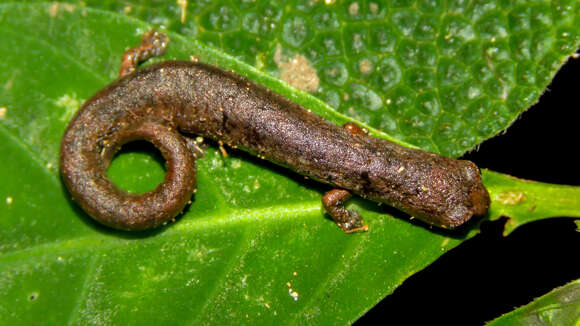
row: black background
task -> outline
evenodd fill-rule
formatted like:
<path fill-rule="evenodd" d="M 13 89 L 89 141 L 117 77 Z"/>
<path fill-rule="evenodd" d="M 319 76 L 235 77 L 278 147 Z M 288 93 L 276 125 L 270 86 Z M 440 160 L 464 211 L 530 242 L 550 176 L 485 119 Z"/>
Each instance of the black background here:
<path fill-rule="evenodd" d="M 406 325 L 427 324 L 480 325 L 529 302 L 535 298 L 580 277 L 580 270 L 576 266 L 580 244 L 580 234 L 571 218 L 561 217 L 529 223 L 518 228 L 506 237 L 502 236 L 505 218 L 492 222 L 483 222 L 480 234 L 447 253 L 424 270 L 407 279 L 394 293 L 383 300 L 354 325 L 383 324 L 402 324 Z M 578 157 L 580 124 L 578 117 L 580 98 L 580 59 L 570 58 L 558 73 L 537 104 L 522 114 L 506 132 L 482 143 L 478 151 L 465 154 L 463 158 L 474 161 L 478 166 L 522 178 L 558 184 L 580 185 L 579 161 Z"/>

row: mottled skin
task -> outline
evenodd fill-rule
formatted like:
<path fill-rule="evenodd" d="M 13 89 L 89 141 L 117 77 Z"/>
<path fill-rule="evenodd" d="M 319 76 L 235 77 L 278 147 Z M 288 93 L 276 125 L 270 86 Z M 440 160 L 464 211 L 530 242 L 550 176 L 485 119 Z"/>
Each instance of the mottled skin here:
<path fill-rule="evenodd" d="M 62 140 L 61 159 L 62 176 L 73 197 L 93 218 L 111 227 L 127 230 L 142 230 L 162 225 L 177 215 L 189 200 L 195 186 L 195 150 L 183 133 L 199 135 L 220 141 L 233 148 L 238 148 L 337 188 L 346 189 L 365 198 L 391 205 L 430 224 L 452 228 L 460 225 L 474 215 L 486 214 L 489 204 L 489 196 L 482 184 L 479 170 L 472 162 L 452 159 L 420 150 L 403 147 L 392 142 L 342 128 L 282 97 L 237 75 L 212 66 L 191 62 L 170 61 L 152 65 L 128 75 L 104 88 L 86 102 L 70 123 Z M 136 139 L 146 139 L 160 149 L 167 162 L 167 174 L 163 183 L 150 193 L 131 195 L 120 190 L 107 178 L 106 171 L 115 152 L 125 143 Z"/>

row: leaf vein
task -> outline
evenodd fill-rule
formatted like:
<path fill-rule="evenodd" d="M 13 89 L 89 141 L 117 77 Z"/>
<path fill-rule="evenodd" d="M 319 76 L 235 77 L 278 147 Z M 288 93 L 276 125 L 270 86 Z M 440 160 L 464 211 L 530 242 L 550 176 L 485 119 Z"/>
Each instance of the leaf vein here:
<path fill-rule="evenodd" d="M 203 305 L 195 316 L 197 317 L 185 322 L 184 325 L 198 325 L 204 320 L 202 316 L 206 315 L 206 311 L 211 303 L 215 303 L 215 299 L 221 291 L 219 291 L 229 284 L 226 281 L 228 276 L 233 269 L 235 263 L 240 261 L 242 257 L 246 254 L 250 241 L 248 241 L 250 227 L 246 227 L 243 234 L 239 238 L 235 253 L 232 254 L 224 268 L 219 278 L 215 280 L 209 295 L 206 298 Z"/>
<path fill-rule="evenodd" d="M 53 183 L 59 187 L 61 186 L 59 182 L 57 177 L 48 169 L 45 163 L 39 159 L 37 153 L 25 142 L 18 136 L 12 132 L 7 129 L 5 125 L 0 124 L 0 133 L 4 134 L 8 138 L 10 139 L 25 152 L 29 153 L 30 159 L 38 165 L 41 171 L 47 175 L 51 179 Z"/>
<path fill-rule="evenodd" d="M 69 321 L 68 319 L 67 325 L 74 325 L 79 324 L 78 320 L 80 312 L 82 308 L 82 304 L 87 297 L 88 292 L 99 274 L 96 267 L 101 257 L 100 255 L 93 255 L 87 265 L 85 277 L 82 287 L 78 294 L 74 307 L 70 314 Z"/>
<path fill-rule="evenodd" d="M 350 266 L 353 262 L 346 258 L 350 257 L 355 250 L 360 248 L 364 243 L 368 242 L 368 235 L 364 235 L 359 237 L 349 237 L 352 239 L 345 246 L 343 251 L 344 259 L 336 259 L 334 263 L 325 274 L 324 279 L 319 282 L 316 288 L 309 297 L 307 303 L 289 319 L 286 325 L 296 325 L 301 323 L 297 320 L 304 315 L 305 310 L 311 307 L 312 302 L 321 302 L 320 298 L 316 301 L 314 300 L 322 296 L 323 291 L 328 289 L 328 284 L 336 282 L 337 276 L 347 271 L 340 268 L 344 266 L 343 262 L 348 261 Z"/>
<path fill-rule="evenodd" d="M 218 212 L 218 214 L 205 216 L 201 218 L 184 219 L 178 223 L 175 224 L 165 232 L 158 235 L 160 237 L 179 237 L 184 234 L 196 232 L 205 232 L 209 229 L 222 227 L 228 224 L 255 223 L 256 219 L 260 219 L 260 223 L 275 222 L 283 218 L 296 220 L 296 216 L 317 216 L 320 212 L 320 202 L 308 202 L 291 205 L 283 205 L 265 208 L 259 207 L 251 209 L 233 210 L 226 214 L 222 212 Z M 44 243 L 21 249 L 0 254 L 0 261 L 5 267 L 9 263 L 16 263 L 29 260 L 41 256 L 62 254 L 63 251 L 68 252 L 73 252 L 88 248 L 98 248 L 104 250 L 121 246 L 127 242 L 112 235 L 108 241 L 104 241 L 103 236 L 98 234 L 48 243 Z"/>

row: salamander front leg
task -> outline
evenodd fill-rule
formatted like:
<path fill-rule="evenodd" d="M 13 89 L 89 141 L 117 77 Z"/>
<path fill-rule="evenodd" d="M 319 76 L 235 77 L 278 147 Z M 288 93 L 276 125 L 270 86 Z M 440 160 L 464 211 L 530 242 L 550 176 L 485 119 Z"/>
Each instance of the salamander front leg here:
<path fill-rule="evenodd" d="M 368 225 L 363 224 L 363 220 L 358 211 L 348 210 L 344 207 L 344 203 L 352 196 L 349 191 L 342 189 L 334 189 L 329 191 L 321 198 L 325 209 L 333 219 L 337 225 L 345 231 L 345 233 L 350 233 L 358 231 L 368 231 Z"/>
<path fill-rule="evenodd" d="M 169 37 L 162 33 L 155 30 L 152 30 L 143 35 L 140 45 L 134 48 L 132 48 L 124 52 L 122 59 L 122 63 L 119 76 L 120 78 L 136 70 L 139 64 L 153 57 L 160 56 L 164 54 L 169 41 Z"/>

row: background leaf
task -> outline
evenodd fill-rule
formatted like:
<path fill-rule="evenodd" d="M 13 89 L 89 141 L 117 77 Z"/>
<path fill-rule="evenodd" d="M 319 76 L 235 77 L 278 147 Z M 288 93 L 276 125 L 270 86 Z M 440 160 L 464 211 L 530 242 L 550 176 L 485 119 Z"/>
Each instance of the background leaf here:
<path fill-rule="evenodd" d="M 487 324 L 491 326 L 496 325 L 577 325 L 580 321 L 580 280 L 577 280 L 563 286 L 555 289 L 549 293 L 535 300 L 531 303 L 512 312 L 502 316 Z"/>
<path fill-rule="evenodd" d="M 340 112 L 357 119 L 396 138 L 434 152 L 456 157 L 509 126 L 517 116 L 535 102 L 548 85 L 554 73 L 580 43 L 578 4 L 575 0 L 541 1 L 443 1 L 439 0 L 419 1 L 315 1 L 311 0 L 271 1 L 124 1 L 68 0 L 73 4 L 112 11 L 142 19 L 219 49 L 271 75 L 281 77 L 297 88 L 308 90 Z M 290 77 L 284 71 L 304 68 L 310 67 L 318 86 Z"/>
<path fill-rule="evenodd" d="M 70 201 L 57 176 L 58 146 L 64 127 L 81 102 L 116 77 L 122 50 L 138 43 L 139 36 L 152 26 L 121 14 L 64 3 L 0 4 L 0 41 L 0 81 L 0 107 L 5 109 L 0 122 L 0 152 L 11 153 L 0 174 L 4 182 L 0 195 L 6 201 L 0 215 L 0 320 L 34 323 L 40 315 L 45 323 L 95 323 L 99 324 L 186 323 L 204 322 L 213 323 L 269 323 L 281 317 L 291 323 L 309 322 L 331 324 L 351 322 L 409 276 L 470 235 L 440 232 L 385 215 L 386 210 L 363 200 L 354 201 L 372 227 L 370 232 L 354 236 L 341 233 L 321 212 L 320 196 L 326 188 L 235 151 L 226 159 L 213 147 L 198 164 L 198 193 L 193 204 L 178 223 L 157 231 L 138 235 L 114 232 L 96 225 Z M 173 33 L 168 58 L 187 59 L 191 56 L 240 72 L 337 123 L 348 119 L 314 98 L 266 74 L 283 75 L 274 59 L 279 43 L 295 51 L 281 53 L 290 59 L 315 36 L 304 22 L 311 20 L 307 5 L 284 9 L 280 14 L 280 24 L 262 59 L 254 61 L 262 72 L 202 43 L 211 40 L 222 48 L 241 40 L 239 48 L 251 50 L 256 38 L 242 36 L 239 24 L 245 21 L 222 6 L 208 6 L 198 14 L 188 11 L 190 28 L 197 28 L 196 41 Z M 385 95 L 380 95 L 382 106 L 373 111 L 379 101 L 363 87 L 372 79 L 356 78 L 347 65 L 348 77 L 340 90 L 345 92 L 356 117 L 364 118 L 364 112 L 377 112 L 366 122 L 394 121 L 396 130 L 406 120 L 404 112 L 384 114 Z M 154 157 L 133 152 L 118 159 L 110 172 L 113 179 L 138 192 L 150 187 L 132 172 L 135 163 L 146 162 L 153 178 L 164 173 Z M 493 198 L 505 192 L 507 183 L 525 192 L 533 188 L 516 180 L 496 181 L 506 177 L 485 173 Z M 577 43 L 576 34 L 560 38 L 557 29 L 550 29 L 553 37 L 546 55 L 561 63 L 568 52 L 560 52 L 559 42 Z M 341 17 L 340 30 L 355 30 L 351 5 L 331 7 L 331 16 Z M 464 143 L 456 133 L 447 133 L 443 152 L 457 155 L 478 142 Z M 508 114 L 512 120 L 526 105 L 510 110 L 504 105 L 481 122 L 496 132 L 510 123 L 496 124 L 494 113 Z M 405 80 L 395 93 L 414 100 L 416 83 Z M 316 94 L 323 98 L 337 81 L 323 78 Z M 136 7 L 123 3 L 142 19 L 157 8 Z M 506 211 L 504 202 L 494 201 L 492 218 Z M 578 213 L 578 209 L 556 207 L 545 214 Z M 415 139 L 411 132 L 385 129 L 400 138 Z M 545 84 L 557 67 L 551 63 L 542 74 Z M 404 14 L 399 19 L 412 19 L 417 10 L 396 9 Z M 527 93 L 520 91 L 514 95 L 520 104 L 527 103 Z M 176 27 L 178 15 L 167 21 L 157 21 L 152 22 Z M 540 185 L 566 194 L 577 189 Z M 572 14 L 558 21 L 570 27 Z M 549 12 L 557 16 L 561 12 L 551 7 Z M 372 130 L 377 136 L 390 137 L 377 130 Z M 294 19 L 294 9 L 304 12 Z M 437 111 L 437 120 L 446 115 Z M 351 65 L 344 53 L 340 57 Z M 415 105 L 406 107 L 413 113 Z M 517 223 L 530 219 L 524 216 Z"/>

